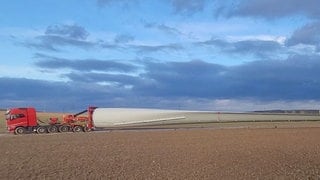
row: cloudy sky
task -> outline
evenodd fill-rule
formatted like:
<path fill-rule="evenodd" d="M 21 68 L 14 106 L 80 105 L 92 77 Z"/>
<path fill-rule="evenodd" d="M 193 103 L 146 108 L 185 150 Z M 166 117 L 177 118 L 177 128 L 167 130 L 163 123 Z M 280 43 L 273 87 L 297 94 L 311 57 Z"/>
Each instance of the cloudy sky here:
<path fill-rule="evenodd" d="M 40 110 L 57 111 L 68 111 L 81 110 L 89 105 L 104 107 L 144 107 L 151 108 L 240 111 L 273 109 L 320 108 L 320 0 L 230 0 L 226 1 L 212 0 L 70 0 L 44 0 L 40 1 L 32 0 L 19 1 L 15 0 L 3 0 L 0 7 L 0 107 L 4 108 L 20 106 L 34 106 Z"/>

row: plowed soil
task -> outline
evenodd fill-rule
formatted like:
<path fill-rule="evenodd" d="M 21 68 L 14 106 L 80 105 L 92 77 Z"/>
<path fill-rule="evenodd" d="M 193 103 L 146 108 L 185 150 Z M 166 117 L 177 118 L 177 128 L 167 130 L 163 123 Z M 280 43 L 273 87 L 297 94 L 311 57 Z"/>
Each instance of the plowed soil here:
<path fill-rule="evenodd" d="M 41 135 L 36 134 L 19 136 L 5 135 L 0 137 L 0 179 L 320 179 L 320 128 L 261 128 L 255 129 L 243 128 L 241 129 L 205 129 L 153 130 L 117 131 L 82 133 L 51 134 Z"/>

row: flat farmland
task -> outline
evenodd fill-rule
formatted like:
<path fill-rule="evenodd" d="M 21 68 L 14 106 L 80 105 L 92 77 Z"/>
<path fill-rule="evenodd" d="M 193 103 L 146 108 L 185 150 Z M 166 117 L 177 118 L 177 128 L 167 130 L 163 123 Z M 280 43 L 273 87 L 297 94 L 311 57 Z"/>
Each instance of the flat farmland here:
<path fill-rule="evenodd" d="M 0 179 L 320 179 L 320 121 L 287 121 L 233 122 L 200 123 L 190 124 L 172 124 L 156 126 L 132 127 L 128 129 L 108 129 L 87 133 L 46 134 L 42 135 L 32 134 L 17 136 L 6 133 L 4 115 L 0 125 Z M 51 116 L 62 118 L 62 113 L 43 113 L 39 112 L 37 117 L 45 122 Z"/>
<path fill-rule="evenodd" d="M 19 136 L 10 135 L 0 136 L 0 175 L 0 179 L 320 179 L 320 128 L 313 128 L 254 128 L 208 129 L 144 130 L 107 131 L 86 133 L 74 133 L 38 135 L 34 134 Z"/>

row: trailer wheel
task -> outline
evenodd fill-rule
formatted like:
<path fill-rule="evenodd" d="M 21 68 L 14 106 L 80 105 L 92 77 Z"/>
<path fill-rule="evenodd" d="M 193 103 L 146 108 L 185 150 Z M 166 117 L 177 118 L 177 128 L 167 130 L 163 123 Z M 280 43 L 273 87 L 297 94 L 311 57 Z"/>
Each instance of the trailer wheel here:
<path fill-rule="evenodd" d="M 90 132 L 92 130 L 90 128 L 86 127 L 84 127 L 83 130 L 85 132 Z"/>
<path fill-rule="evenodd" d="M 49 133 L 57 133 L 58 131 L 58 130 L 57 126 L 52 125 L 51 127 L 50 125 L 47 129 Z"/>
<path fill-rule="evenodd" d="M 26 129 L 23 127 L 18 127 L 14 130 L 14 134 L 18 135 L 23 134 L 24 134 L 26 133 Z"/>
<path fill-rule="evenodd" d="M 42 134 L 47 132 L 47 129 L 43 126 L 39 126 L 36 130 L 36 131 L 38 134 Z"/>
<path fill-rule="evenodd" d="M 74 126 L 73 131 L 74 132 L 83 132 L 83 128 L 82 127 L 77 125 L 78 126 Z"/>
<path fill-rule="evenodd" d="M 69 127 L 67 126 L 62 125 L 62 126 L 59 127 L 59 132 L 68 132 L 69 131 Z"/>

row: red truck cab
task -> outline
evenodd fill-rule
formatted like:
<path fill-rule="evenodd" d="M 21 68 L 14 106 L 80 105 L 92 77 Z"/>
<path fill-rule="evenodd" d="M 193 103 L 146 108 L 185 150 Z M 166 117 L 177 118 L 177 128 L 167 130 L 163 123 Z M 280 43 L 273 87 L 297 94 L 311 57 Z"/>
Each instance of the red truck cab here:
<path fill-rule="evenodd" d="M 28 131 L 26 130 L 30 127 L 35 127 L 38 125 L 37 122 L 36 112 L 35 108 L 27 107 L 29 108 L 16 108 L 8 109 L 5 114 L 6 118 L 6 122 L 8 131 L 11 132 L 20 131 L 19 134 L 23 133 L 25 133 L 21 131 Z"/>

